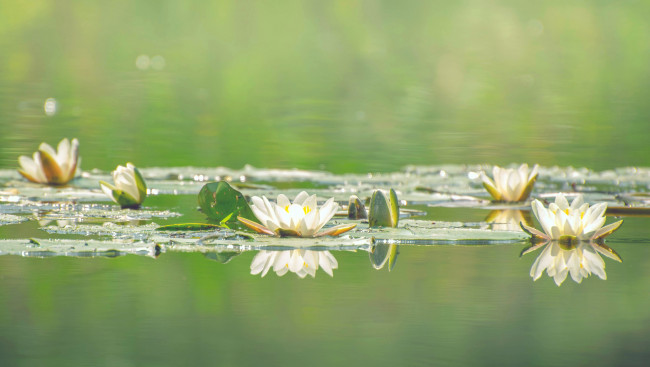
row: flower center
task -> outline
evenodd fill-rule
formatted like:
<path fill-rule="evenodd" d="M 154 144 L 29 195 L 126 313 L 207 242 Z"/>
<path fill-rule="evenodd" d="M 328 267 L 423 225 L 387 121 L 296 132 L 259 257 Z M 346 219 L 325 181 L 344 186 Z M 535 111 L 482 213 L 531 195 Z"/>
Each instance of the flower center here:
<path fill-rule="evenodd" d="M 309 206 L 305 206 L 301 209 L 303 209 L 305 215 L 311 212 L 311 208 Z M 290 205 L 288 205 L 284 207 L 285 210 L 288 214 L 290 211 Z"/>

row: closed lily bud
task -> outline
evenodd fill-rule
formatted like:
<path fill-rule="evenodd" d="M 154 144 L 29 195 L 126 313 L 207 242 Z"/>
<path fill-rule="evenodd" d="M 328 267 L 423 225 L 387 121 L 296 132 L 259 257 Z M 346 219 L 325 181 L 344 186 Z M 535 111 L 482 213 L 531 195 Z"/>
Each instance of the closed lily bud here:
<path fill-rule="evenodd" d="M 126 167 L 119 166 L 113 172 L 114 186 L 108 183 L 100 180 L 100 186 L 104 193 L 123 208 L 138 208 L 147 196 L 147 188 L 146 183 L 138 169 L 132 163 L 127 163 Z"/>

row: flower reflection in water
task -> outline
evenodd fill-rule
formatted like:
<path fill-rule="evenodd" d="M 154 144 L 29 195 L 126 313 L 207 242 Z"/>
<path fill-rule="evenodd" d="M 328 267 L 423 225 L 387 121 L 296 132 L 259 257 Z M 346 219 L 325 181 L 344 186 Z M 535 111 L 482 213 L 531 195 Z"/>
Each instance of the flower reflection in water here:
<path fill-rule="evenodd" d="M 300 278 L 304 278 L 307 274 L 314 278 L 319 267 L 329 275 L 333 277 L 333 269 L 338 269 L 338 262 L 329 251 L 320 251 L 300 249 L 277 251 L 261 250 L 256 254 L 251 264 L 251 274 L 255 275 L 260 274 L 263 278 L 272 267 L 277 276 L 282 276 L 289 271 L 296 273 Z"/>
<path fill-rule="evenodd" d="M 547 275 L 553 278 L 558 287 L 562 284 L 569 274 L 575 282 L 581 283 L 583 278 L 587 277 L 593 273 L 603 280 L 606 280 L 605 263 L 599 254 L 603 255 L 618 262 L 622 262 L 620 256 L 612 249 L 604 244 L 591 241 L 582 241 L 575 243 L 564 243 L 557 241 L 550 241 L 532 246 L 523 251 L 522 255 L 543 247 L 543 249 L 533 264 L 530 271 L 530 275 L 535 281 L 541 277 L 542 273 L 546 270 Z"/>
<path fill-rule="evenodd" d="M 530 212 L 516 209 L 507 209 L 503 210 L 492 210 L 485 219 L 486 222 L 491 224 L 493 230 L 508 231 L 521 232 L 522 230 L 520 223 L 522 222 L 528 226 L 532 226 L 532 220 Z"/>

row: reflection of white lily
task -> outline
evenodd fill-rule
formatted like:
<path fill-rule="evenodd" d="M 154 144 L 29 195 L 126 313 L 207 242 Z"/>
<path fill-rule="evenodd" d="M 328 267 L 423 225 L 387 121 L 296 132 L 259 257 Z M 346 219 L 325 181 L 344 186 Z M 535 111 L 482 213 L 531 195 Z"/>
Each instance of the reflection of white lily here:
<path fill-rule="evenodd" d="M 521 225 L 524 230 L 533 236 L 549 240 L 561 240 L 565 241 L 582 240 L 599 240 L 615 231 L 622 224 L 622 220 L 603 227 L 606 219 L 604 215 L 607 207 L 607 203 L 600 203 L 590 207 L 590 204 L 584 203 L 583 195 L 578 195 L 570 205 L 564 195 L 560 193 L 556 196 L 555 203 L 551 203 L 547 210 L 539 200 L 534 200 L 532 204 L 532 210 L 540 223 L 545 233 L 539 231 L 522 223 Z"/>
<path fill-rule="evenodd" d="M 38 150 L 34 153 L 32 158 L 25 156 L 20 156 L 18 160 L 21 167 L 18 171 L 21 175 L 31 182 L 55 185 L 61 185 L 65 184 L 74 178 L 80 160 L 78 156 L 78 149 L 79 143 L 76 138 L 70 142 L 66 137 L 58 144 L 56 152 L 48 143 L 41 143 Z"/>
<path fill-rule="evenodd" d="M 525 211 L 513 209 L 506 209 L 504 210 L 494 210 L 489 213 L 485 221 L 492 224 L 492 229 L 495 230 L 508 231 L 521 232 L 520 222 L 529 225 L 531 224 L 530 211 Z"/>
<path fill-rule="evenodd" d="M 45 227 L 53 223 L 57 226 L 55 227 L 63 228 L 75 222 L 68 220 L 60 220 L 46 219 L 44 220 L 38 220 L 39 226 L 41 227 Z"/>
<path fill-rule="evenodd" d="M 265 197 L 253 196 L 251 208 L 253 212 L 262 225 L 241 217 L 237 218 L 248 227 L 260 233 L 281 236 L 318 237 L 327 235 L 335 236 L 354 228 L 357 224 L 336 226 L 324 231 L 318 232 L 335 214 L 339 206 L 332 197 L 324 203 L 319 209 L 316 195 L 310 196 L 303 190 L 296 197 L 292 204 L 283 193 L 278 196 L 277 203 L 272 203 Z"/>
<path fill-rule="evenodd" d="M 530 171 L 527 164 L 523 164 L 517 169 L 504 168 L 496 166 L 493 167 L 493 180 L 488 177 L 485 173 L 481 173 L 483 184 L 495 201 L 517 202 L 526 200 L 531 192 L 538 174 L 538 165 L 535 165 Z"/>
<path fill-rule="evenodd" d="M 137 168 L 129 162 L 125 167 L 119 165 L 112 174 L 114 179 L 115 186 L 100 180 L 100 186 L 104 193 L 108 196 L 115 202 L 119 204 L 124 208 L 135 208 L 139 207 L 146 197 L 147 193 L 147 187 L 143 177 Z"/>
<path fill-rule="evenodd" d="M 274 251 L 261 250 L 255 256 L 251 264 L 251 274 L 255 275 L 260 274 L 263 278 L 271 268 L 279 277 L 285 274 L 289 271 L 296 273 L 301 279 L 308 275 L 314 277 L 319 267 L 332 277 L 333 275 L 333 269 L 338 269 L 338 262 L 329 251 L 316 251 L 301 249 L 294 250 Z"/>
<path fill-rule="evenodd" d="M 580 242 L 575 245 L 569 245 L 563 244 L 557 241 L 551 241 L 534 247 L 545 246 L 543 250 L 532 265 L 530 272 L 530 276 L 535 280 L 539 279 L 545 269 L 548 276 L 553 278 L 556 284 L 560 286 L 569 273 L 575 282 L 581 283 L 582 279 L 587 277 L 593 273 L 603 280 L 606 280 L 605 263 L 598 253 L 620 262 L 622 261 L 618 255 L 611 249 L 605 245 L 592 242 Z"/>

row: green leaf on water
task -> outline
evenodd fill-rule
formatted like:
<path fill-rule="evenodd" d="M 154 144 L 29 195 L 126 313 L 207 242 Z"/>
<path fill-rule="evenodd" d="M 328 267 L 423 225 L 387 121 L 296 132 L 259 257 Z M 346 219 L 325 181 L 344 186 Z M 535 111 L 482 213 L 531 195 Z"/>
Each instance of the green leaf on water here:
<path fill-rule="evenodd" d="M 178 224 L 174 224 L 166 225 L 156 228 L 156 231 L 201 231 L 216 230 L 224 228 L 218 225 L 213 224 L 199 223 L 182 223 Z"/>
<path fill-rule="evenodd" d="M 251 209 L 243 194 L 235 189 L 228 183 L 224 181 L 209 183 L 203 186 L 198 196 L 198 202 L 202 210 L 208 217 L 221 223 L 231 221 L 235 221 L 238 216 L 251 220 L 258 221 Z"/>

